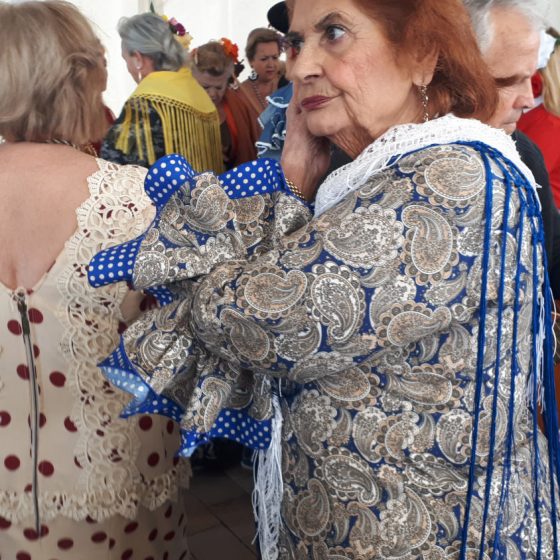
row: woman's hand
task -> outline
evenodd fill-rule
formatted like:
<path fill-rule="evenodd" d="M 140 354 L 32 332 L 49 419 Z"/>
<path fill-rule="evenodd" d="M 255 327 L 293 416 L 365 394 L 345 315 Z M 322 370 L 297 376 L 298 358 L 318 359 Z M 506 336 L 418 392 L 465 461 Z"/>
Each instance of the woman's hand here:
<path fill-rule="evenodd" d="M 313 200 L 315 196 L 320 180 L 327 172 L 330 162 L 330 142 L 325 138 L 315 137 L 309 132 L 304 115 L 297 101 L 296 87 L 294 84 L 294 94 L 288 107 L 286 115 L 287 121 L 287 132 L 281 159 L 281 164 L 286 178 L 297 186 L 306 200 Z"/>

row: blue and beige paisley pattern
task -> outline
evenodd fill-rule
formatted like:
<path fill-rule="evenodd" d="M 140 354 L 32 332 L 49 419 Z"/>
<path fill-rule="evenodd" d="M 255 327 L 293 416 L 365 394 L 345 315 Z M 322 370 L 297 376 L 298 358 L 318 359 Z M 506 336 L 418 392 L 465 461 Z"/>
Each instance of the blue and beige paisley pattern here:
<path fill-rule="evenodd" d="M 273 224 L 264 229 L 256 217 L 263 215 L 263 203 L 257 198 L 240 207 L 212 189 L 212 181 L 195 186 L 187 208 L 169 208 L 191 227 L 213 232 L 212 242 L 223 247 L 218 256 L 208 249 L 212 271 L 185 292 L 181 309 L 154 311 L 124 335 L 136 370 L 158 372 L 144 377 L 152 389 L 173 399 L 185 411 L 182 420 L 184 430 L 207 430 L 223 408 L 251 406 L 260 419 L 272 414 L 271 391 L 278 393 L 283 414 L 282 457 L 284 492 L 279 558 L 286 560 L 423 560 L 552 558 L 556 512 L 552 509 L 546 439 L 533 437 L 533 411 L 527 404 L 527 382 L 534 358 L 530 333 L 534 327 L 533 278 L 542 276 L 540 251 L 535 254 L 536 218 L 521 219 L 520 200 L 530 198 L 512 165 L 497 154 L 472 143 L 428 147 L 402 157 L 318 219 L 301 221 L 304 214 L 293 211 L 294 199 L 278 199 L 290 212 L 283 214 L 277 205 Z M 173 281 L 173 261 L 158 249 L 156 235 L 150 241 L 150 270 L 137 262 L 138 277 L 151 276 L 150 282 Z M 241 253 L 248 244 L 230 222 L 263 231 L 263 247 L 247 260 Z M 481 303 L 485 226 L 490 234 L 485 301 Z M 485 221 L 490 188 L 493 207 L 490 225 Z M 478 354 L 481 339 L 486 341 L 483 356 Z M 179 376 L 183 383 L 161 382 Z M 486 305 L 485 321 L 481 321 L 481 306 Z M 466 502 L 470 521 L 465 528 Z"/>

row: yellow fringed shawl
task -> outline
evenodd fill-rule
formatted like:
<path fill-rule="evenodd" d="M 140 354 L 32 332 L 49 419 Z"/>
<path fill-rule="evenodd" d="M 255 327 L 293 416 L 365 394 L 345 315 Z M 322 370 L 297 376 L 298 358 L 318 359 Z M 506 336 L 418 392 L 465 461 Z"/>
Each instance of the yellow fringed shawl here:
<path fill-rule="evenodd" d="M 130 135 L 135 138 L 140 159 L 148 161 L 151 166 L 156 160 L 153 145 L 149 114 L 150 106 L 156 111 L 162 123 L 165 150 L 167 154 L 176 153 L 183 155 L 197 172 L 212 170 L 219 173 L 223 170 L 223 163 L 219 119 L 216 109 L 210 98 L 194 78 L 190 70 L 182 67 L 179 71 L 154 71 L 144 78 L 125 104 L 125 115 L 115 147 L 127 155 L 130 151 L 129 142 Z"/>

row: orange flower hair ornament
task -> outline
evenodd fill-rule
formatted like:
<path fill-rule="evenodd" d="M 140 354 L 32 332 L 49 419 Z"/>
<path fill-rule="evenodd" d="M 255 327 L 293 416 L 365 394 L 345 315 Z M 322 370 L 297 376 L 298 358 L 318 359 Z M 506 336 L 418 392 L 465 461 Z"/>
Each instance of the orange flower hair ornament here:
<path fill-rule="evenodd" d="M 235 65 L 240 62 L 238 56 L 239 58 L 239 50 L 238 45 L 234 43 L 228 38 L 223 37 L 220 39 L 220 43 L 222 46 L 226 55 L 231 58 Z"/>

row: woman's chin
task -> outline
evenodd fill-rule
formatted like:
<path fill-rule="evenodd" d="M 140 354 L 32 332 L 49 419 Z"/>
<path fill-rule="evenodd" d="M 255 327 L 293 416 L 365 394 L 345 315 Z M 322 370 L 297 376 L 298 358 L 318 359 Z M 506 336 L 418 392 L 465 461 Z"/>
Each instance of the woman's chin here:
<path fill-rule="evenodd" d="M 317 118 L 317 115 L 309 116 L 307 118 L 307 127 L 309 131 L 313 136 L 320 137 L 327 137 L 336 136 L 338 129 L 331 124 L 333 123 L 326 122 L 325 119 Z"/>

